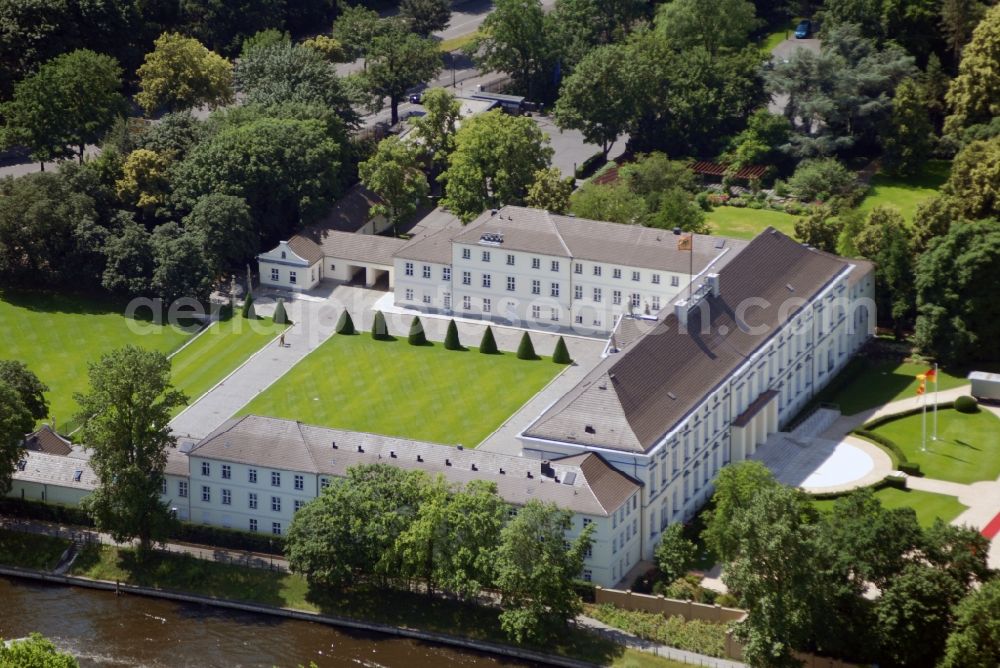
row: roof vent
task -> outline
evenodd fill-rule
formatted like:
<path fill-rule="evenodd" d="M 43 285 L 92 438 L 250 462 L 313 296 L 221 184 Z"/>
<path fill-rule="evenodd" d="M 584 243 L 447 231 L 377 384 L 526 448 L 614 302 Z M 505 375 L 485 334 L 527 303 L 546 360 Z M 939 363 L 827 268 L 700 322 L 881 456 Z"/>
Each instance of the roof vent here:
<path fill-rule="evenodd" d="M 338 449 L 338 447 L 336 443 L 336 441 L 332 441 L 331 445 L 332 449 Z"/>
<path fill-rule="evenodd" d="M 589 434 L 596 434 L 596 428 L 589 424 L 585 426 L 585 432 Z"/>
<path fill-rule="evenodd" d="M 451 459 L 446 459 L 445 462 L 446 466 L 451 466 L 452 464 L 450 460 Z"/>
<path fill-rule="evenodd" d="M 502 468 L 499 469 L 499 474 L 501 475 L 505 475 L 506 471 Z"/>
<path fill-rule="evenodd" d="M 27 461 L 23 459 L 18 461 L 17 466 L 18 470 L 23 472 L 26 468 Z M 529 475 L 530 477 L 530 472 Z"/>
<path fill-rule="evenodd" d="M 73 478 L 74 482 L 80 482 L 81 480 L 83 471 L 78 469 L 74 471 L 74 473 Z"/>
<path fill-rule="evenodd" d="M 534 476 L 533 475 L 531 471 L 527 471 L 527 478 L 529 479 L 533 479 Z"/>
<path fill-rule="evenodd" d="M 553 468 L 548 460 L 544 460 L 541 464 L 541 475 L 548 477 L 554 477 L 555 473 Z"/>
<path fill-rule="evenodd" d="M 496 232 L 484 232 L 481 236 L 479 242 L 480 244 L 498 246 L 503 243 L 503 234 Z"/>
<path fill-rule="evenodd" d="M 670 399 L 675 400 L 677 399 L 677 395 L 675 395 L 672 391 L 668 391 L 667 394 L 667 395 Z"/>
<path fill-rule="evenodd" d="M 787 282 L 785 287 L 791 292 L 793 292 L 795 291 L 794 287 L 790 284 L 787 284 Z"/>
<path fill-rule="evenodd" d="M 418 454 L 417 457 L 417 462 L 418 462 L 422 463 L 424 461 L 421 455 Z"/>
<path fill-rule="evenodd" d="M 576 472 L 567 472 L 562 480 L 563 484 L 572 486 L 575 482 L 576 476 Z"/>
<path fill-rule="evenodd" d="M 394 459 L 398 457 L 394 451 L 390 451 L 390 458 L 392 458 Z"/>
<path fill-rule="evenodd" d="M 498 210 L 494 208 L 495 209 L 491 209 L 491 216 L 495 216 L 498 212 Z"/>
<path fill-rule="evenodd" d="M 464 448 L 463 445 L 459 444 L 457 444 L 457 450 L 461 451 L 465 449 Z"/>
<path fill-rule="evenodd" d="M 363 453 L 365 452 L 362 446 L 358 445 L 360 446 L 357 446 L 357 452 L 359 453 Z"/>
<path fill-rule="evenodd" d="M 471 470 L 474 471 L 478 471 L 478 468 L 476 464 L 472 462 L 471 466 Z"/>

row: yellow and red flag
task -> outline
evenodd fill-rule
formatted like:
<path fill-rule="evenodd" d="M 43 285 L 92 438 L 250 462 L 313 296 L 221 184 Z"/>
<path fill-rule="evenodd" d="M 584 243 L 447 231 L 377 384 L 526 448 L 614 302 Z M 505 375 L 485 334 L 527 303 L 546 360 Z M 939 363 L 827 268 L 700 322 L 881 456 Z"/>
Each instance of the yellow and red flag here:
<path fill-rule="evenodd" d="M 936 381 L 936 368 L 930 368 L 924 375 L 927 381 Z"/>
<path fill-rule="evenodd" d="M 916 378 L 919 382 L 916 392 L 917 395 L 923 395 L 925 392 L 925 388 L 927 376 L 926 374 L 917 374 Z"/>
<path fill-rule="evenodd" d="M 691 233 L 687 233 L 680 236 L 677 241 L 677 251 L 692 251 L 693 247 L 693 236 Z"/>

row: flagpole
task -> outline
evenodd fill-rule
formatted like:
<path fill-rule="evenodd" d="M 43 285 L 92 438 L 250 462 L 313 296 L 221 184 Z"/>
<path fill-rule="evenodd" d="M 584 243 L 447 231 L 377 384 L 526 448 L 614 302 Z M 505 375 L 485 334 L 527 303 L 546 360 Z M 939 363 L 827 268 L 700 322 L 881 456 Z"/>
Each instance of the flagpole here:
<path fill-rule="evenodd" d="M 922 440 L 921 451 L 926 453 L 926 393 L 921 394 L 922 402 Z"/>
<path fill-rule="evenodd" d="M 934 368 L 934 381 L 935 387 L 934 394 L 933 417 L 933 430 L 932 441 L 937 441 L 937 425 L 938 401 L 938 366 L 935 361 Z"/>

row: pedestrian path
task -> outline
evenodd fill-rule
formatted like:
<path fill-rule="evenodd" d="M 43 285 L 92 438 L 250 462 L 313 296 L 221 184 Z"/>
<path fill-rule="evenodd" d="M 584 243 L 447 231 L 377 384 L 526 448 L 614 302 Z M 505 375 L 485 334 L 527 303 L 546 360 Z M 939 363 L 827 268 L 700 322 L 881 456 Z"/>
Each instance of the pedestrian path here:
<path fill-rule="evenodd" d="M 922 399 L 918 396 L 912 396 L 885 404 L 881 406 L 849 415 L 843 415 L 832 423 L 821 435 L 824 438 L 839 438 L 872 420 L 920 408 Z M 936 393 L 936 400 L 938 404 L 956 400 L 960 396 L 970 394 L 971 388 L 969 384 Z M 931 410 L 935 397 L 933 393 L 928 396 L 927 409 Z"/>

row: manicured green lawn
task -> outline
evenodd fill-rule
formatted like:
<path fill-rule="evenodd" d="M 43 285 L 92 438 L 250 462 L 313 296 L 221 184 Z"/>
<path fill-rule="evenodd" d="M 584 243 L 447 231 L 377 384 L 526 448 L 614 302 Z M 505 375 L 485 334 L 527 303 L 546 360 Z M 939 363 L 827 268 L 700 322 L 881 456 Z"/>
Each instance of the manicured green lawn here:
<path fill-rule="evenodd" d="M 720 236 L 726 236 L 744 239 L 751 239 L 767 227 L 771 226 L 788 235 L 794 237 L 794 224 L 798 217 L 782 212 L 764 209 L 754 209 L 725 206 L 718 206 L 706 215 L 706 219 L 711 225 L 711 233 Z"/>
<path fill-rule="evenodd" d="M 173 383 L 188 396 L 189 403 L 194 401 L 246 361 L 251 356 L 274 339 L 287 325 L 275 325 L 269 318 L 251 321 L 238 316 L 227 320 L 213 323 L 195 339 L 171 358 Z"/>
<path fill-rule="evenodd" d="M 770 32 L 762 39 L 760 48 L 769 53 L 783 41 L 794 37 L 794 29 L 802 18 L 795 18 L 790 20 L 787 24 Z"/>
<path fill-rule="evenodd" d="M 883 488 L 875 492 L 875 496 L 879 499 L 884 507 L 891 509 L 905 507 L 912 507 L 916 513 L 918 521 L 922 526 L 927 527 L 931 526 L 937 518 L 947 523 L 951 521 L 967 508 L 958 501 L 955 497 L 917 490 L 902 490 L 894 488 Z M 814 505 L 822 511 L 831 511 L 836 500 L 831 499 L 813 501 Z"/>
<path fill-rule="evenodd" d="M 675 661 L 661 657 L 637 650 L 629 649 L 625 649 L 624 654 L 615 659 L 613 663 L 609 664 L 611 668 L 681 668 L 695 665 Z"/>
<path fill-rule="evenodd" d="M 140 320 L 131 320 L 125 317 L 123 303 L 74 296 L 4 291 L 0 295 L 0 358 L 23 361 L 49 388 L 50 417 L 55 418 L 57 428 L 64 433 L 71 430 L 73 417 L 77 410 L 72 394 L 88 389 L 87 364 L 98 360 L 102 354 L 131 343 L 167 354 L 182 345 L 192 334 L 171 326 L 161 326 Z"/>
<path fill-rule="evenodd" d="M 518 360 L 514 354 L 482 355 L 475 349 L 448 352 L 439 342 L 426 346 L 410 346 L 405 339 L 375 341 L 367 333 L 353 336 L 335 335 L 301 361 L 287 374 L 243 408 L 239 414 L 255 414 L 299 420 L 311 424 L 475 447 L 563 368 L 547 358 L 534 361 Z"/>
<path fill-rule="evenodd" d="M 57 565 L 60 557 L 69 545 L 67 540 L 44 535 L 25 533 L 0 529 L 0 563 L 8 565 L 44 570 L 52 569 Z"/>
<path fill-rule="evenodd" d="M 877 205 L 892 206 L 899 210 L 907 221 L 911 221 L 918 205 L 934 196 L 948 177 L 951 162 L 942 160 L 932 160 L 927 162 L 923 170 L 911 178 L 900 178 L 878 173 L 872 179 L 871 188 L 859 207 L 860 211 L 867 212 Z"/>
<path fill-rule="evenodd" d="M 839 405 L 843 414 L 848 415 L 879 406 L 892 401 L 916 396 L 917 381 L 916 375 L 925 372 L 930 368 L 926 365 L 894 362 L 876 362 L 867 359 L 857 358 L 849 363 L 841 373 L 853 378 L 841 387 L 835 378 L 831 383 L 830 391 L 822 390 L 817 401 L 835 403 Z M 941 391 L 965 385 L 969 382 L 964 375 L 954 375 L 939 369 L 938 376 L 938 386 Z M 932 392 L 935 387 L 930 383 L 927 388 Z"/>
<path fill-rule="evenodd" d="M 963 414 L 951 409 L 938 410 L 938 441 L 931 441 L 933 418 L 931 410 L 926 415 L 927 433 L 926 453 L 921 450 L 921 426 L 922 416 L 918 414 L 897 419 L 875 428 L 875 432 L 896 442 L 906 455 L 908 460 L 920 464 L 922 473 L 927 477 L 963 483 L 970 483 L 983 480 L 995 480 L 1000 474 L 1000 419 L 988 411 L 982 410 L 974 414 Z"/>

